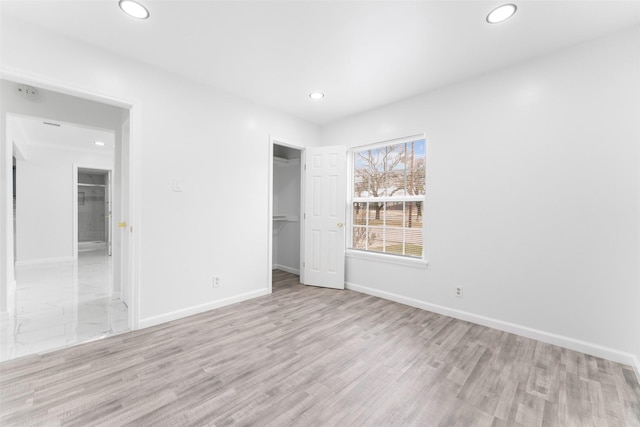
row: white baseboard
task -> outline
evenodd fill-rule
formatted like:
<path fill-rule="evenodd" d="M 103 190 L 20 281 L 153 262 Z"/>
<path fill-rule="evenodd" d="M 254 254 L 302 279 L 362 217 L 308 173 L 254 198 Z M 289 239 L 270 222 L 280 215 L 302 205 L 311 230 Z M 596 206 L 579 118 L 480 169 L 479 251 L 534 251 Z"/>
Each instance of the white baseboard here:
<path fill-rule="evenodd" d="M 21 266 L 27 266 L 32 265 L 43 264 L 63 262 L 71 262 L 76 260 L 76 258 L 72 256 L 66 257 L 48 258 L 38 259 L 24 260 L 16 261 L 15 264 L 16 267 Z"/>
<path fill-rule="evenodd" d="M 638 382 L 640 382 L 640 360 L 638 357 L 634 357 L 633 366 L 635 368 L 635 372 Z"/>
<path fill-rule="evenodd" d="M 6 294 L 5 307 L 2 307 L 2 313 L 11 316 L 14 314 L 16 309 L 15 298 L 17 290 L 17 282 L 14 280 L 7 282 Z"/>
<path fill-rule="evenodd" d="M 640 361 L 632 354 L 595 344 L 523 326 L 438 305 L 388 292 L 346 282 L 346 288 L 355 291 L 386 299 L 403 304 L 462 320 L 544 342 L 623 364 L 633 366 L 640 381 Z"/>
<path fill-rule="evenodd" d="M 273 266 L 273 269 L 277 269 L 290 273 L 298 275 L 300 275 L 300 270 L 286 266 L 278 264 L 277 264 Z"/>
<path fill-rule="evenodd" d="M 151 317 L 144 319 L 140 319 L 138 325 L 138 329 L 141 329 L 189 316 L 225 306 L 269 294 L 268 289 L 260 289 L 260 290 L 249 292 L 231 297 L 202 304 L 156 316 Z"/>

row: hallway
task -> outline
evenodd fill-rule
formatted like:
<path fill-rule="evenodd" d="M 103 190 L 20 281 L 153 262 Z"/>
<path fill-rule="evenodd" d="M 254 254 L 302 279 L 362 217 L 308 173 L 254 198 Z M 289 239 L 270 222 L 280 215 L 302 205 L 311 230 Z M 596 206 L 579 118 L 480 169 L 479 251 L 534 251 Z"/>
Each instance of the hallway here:
<path fill-rule="evenodd" d="M 32 354 L 45 352 L 93 340 L 108 335 L 116 334 L 128 330 L 128 308 L 118 295 L 113 295 L 113 279 L 112 260 L 107 254 L 106 244 L 102 242 L 80 243 L 77 261 L 16 266 L 16 288 L 9 291 L 9 299 L 13 304 L 10 316 L 1 319 L 0 326 L 1 345 L 0 362 Z"/>

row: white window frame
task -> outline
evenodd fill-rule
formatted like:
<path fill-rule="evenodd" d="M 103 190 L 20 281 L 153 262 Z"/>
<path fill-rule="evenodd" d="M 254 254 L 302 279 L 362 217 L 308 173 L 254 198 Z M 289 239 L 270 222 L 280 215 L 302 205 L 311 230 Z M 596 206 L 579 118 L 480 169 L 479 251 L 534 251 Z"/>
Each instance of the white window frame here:
<path fill-rule="evenodd" d="M 428 153 L 425 134 L 423 133 L 384 141 L 380 142 L 353 147 L 348 150 L 347 161 L 348 180 L 347 213 L 347 229 L 346 256 L 350 258 L 356 258 L 405 265 L 422 268 L 426 268 L 428 264 L 426 253 L 426 217 L 427 199 L 426 194 L 423 196 L 401 196 L 379 197 L 374 199 L 363 197 L 354 197 L 354 153 L 360 151 L 378 148 L 420 140 L 425 140 L 425 170 Z M 394 254 L 356 249 L 352 248 L 353 242 L 353 204 L 359 202 L 363 203 L 372 202 L 423 201 L 422 213 L 423 217 L 422 234 L 422 239 L 423 245 L 421 258 Z M 425 171 L 425 190 L 426 188 L 426 169 Z"/>

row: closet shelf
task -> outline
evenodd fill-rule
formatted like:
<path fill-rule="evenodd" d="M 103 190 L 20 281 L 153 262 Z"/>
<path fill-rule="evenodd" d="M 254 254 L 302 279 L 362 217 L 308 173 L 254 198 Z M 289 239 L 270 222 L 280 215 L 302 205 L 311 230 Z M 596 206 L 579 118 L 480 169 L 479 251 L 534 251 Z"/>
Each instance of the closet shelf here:
<path fill-rule="evenodd" d="M 290 159 L 273 156 L 274 165 L 299 165 L 300 163 L 300 158 L 292 158 Z"/>
<path fill-rule="evenodd" d="M 294 222 L 299 222 L 299 217 L 297 216 L 291 215 L 280 214 L 276 215 L 273 215 L 273 221 Z"/>

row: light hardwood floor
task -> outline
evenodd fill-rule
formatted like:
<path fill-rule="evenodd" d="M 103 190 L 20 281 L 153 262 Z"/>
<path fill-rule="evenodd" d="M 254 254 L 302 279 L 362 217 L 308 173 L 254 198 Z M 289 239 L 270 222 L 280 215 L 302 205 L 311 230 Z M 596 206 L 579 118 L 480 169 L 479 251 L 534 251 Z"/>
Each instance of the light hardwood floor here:
<path fill-rule="evenodd" d="M 113 425 L 178 426 L 182 425 L 363 426 L 640 426 L 640 387 L 631 367 L 359 293 L 301 286 L 296 276 L 274 270 L 274 294 L 161 325 L 46 354 L 25 357 L 0 364 L 0 425 Z"/>

